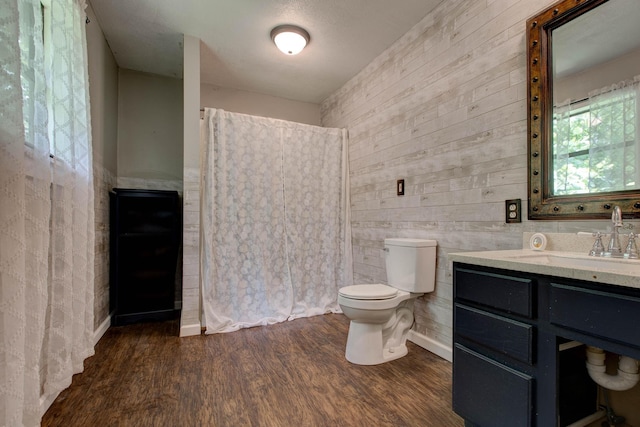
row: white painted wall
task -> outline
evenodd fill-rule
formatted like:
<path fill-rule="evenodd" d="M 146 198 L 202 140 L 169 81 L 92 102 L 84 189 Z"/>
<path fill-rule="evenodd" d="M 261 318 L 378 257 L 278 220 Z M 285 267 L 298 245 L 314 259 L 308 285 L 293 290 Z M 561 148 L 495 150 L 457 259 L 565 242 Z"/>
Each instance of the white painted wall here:
<path fill-rule="evenodd" d="M 183 208 L 183 261 L 182 304 L 180 328 L 180 336 L 189 336 L 201 334 L 200 285 L 200 122 L 199 118 L 200 94 L 200 39 L 184 34 L 183 84 L 184 104 L 184 129 L 183 133 L 184 147 L 184 162 L 183 179 L 184 185 Z"/>
<path fill-rule="evenodd" d="M 386 282 L 383 249 L 383 238 L 398 236 L 436 239 L 439 243 L 436 291 L 416 302 L 415 333 L 436 345 L 450 348 L 452 341 L 452 276 L 448 253 L 460 251 L 521 248 L 523 231 L 570 232 L 582 230 L 608 230 L 607 221 L 528 221 L 518 224 L 505 224 L 505 200 L 521 198 L 523 212 L 527 212 L 526 60 L 525 20 L 557 0 L 493 0 L 487 1 L 447 0 L 351 80 L 321 104 L 322 126 L 346 127 L 349 131 L 354 261 L 355 281 L 362 283 Z M 396 179 L 405 178 L 405 196 L 399 197 L 395 194 Z"/>
<path fill-rule="evenodd" d="M 143 73 L 131 70 L 119 69 L 118 117 L 118 138 L 117 173 L 119 182 L 124 178 L 133 178 L 143 180 L 160 180 L 178 182 L 182 182 L 183 168 L 183 85 L 182 80 Z"/>
<path fill-rule="evenodd" d="M 202 83 L 201 87 L 200 96 L 201 107 L 219 108 L 228 111 L 258 116 L 267 117 L 320 126 L 320 105 L 296 101 L 273 96 L 233 89 L 219 87 Z"/>

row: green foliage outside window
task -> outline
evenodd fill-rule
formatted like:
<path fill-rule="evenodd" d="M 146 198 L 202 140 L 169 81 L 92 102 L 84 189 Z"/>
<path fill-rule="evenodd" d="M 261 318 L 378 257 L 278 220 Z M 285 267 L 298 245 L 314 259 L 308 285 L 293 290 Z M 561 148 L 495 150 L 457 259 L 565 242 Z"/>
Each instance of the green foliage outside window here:
<path fill-rule="evenodd" d="M 619 91 L 597 96 L 595 100 L 587 100 L 580 103 L 556 109 L 553 126 L 553 195 L 567 195 L 619 191 L 638 187 L 638 174 L 636 140 L 637 129 L 636 91 L 632 90 Z"/>

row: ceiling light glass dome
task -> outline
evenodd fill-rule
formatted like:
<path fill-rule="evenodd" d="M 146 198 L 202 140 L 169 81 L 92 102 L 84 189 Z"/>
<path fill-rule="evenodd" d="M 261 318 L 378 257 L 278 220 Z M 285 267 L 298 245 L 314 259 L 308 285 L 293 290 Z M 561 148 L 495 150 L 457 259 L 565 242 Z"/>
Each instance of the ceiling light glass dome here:
<path fill-rule="evenodd" d="M 301 52 L 310 41 L 309 33 L 305 30 L 299 27 L 291 25 L 282 25 L 274 28 L 271 32 L 271 37 L 279 50 L 288 55 L 295 55 Z"/>

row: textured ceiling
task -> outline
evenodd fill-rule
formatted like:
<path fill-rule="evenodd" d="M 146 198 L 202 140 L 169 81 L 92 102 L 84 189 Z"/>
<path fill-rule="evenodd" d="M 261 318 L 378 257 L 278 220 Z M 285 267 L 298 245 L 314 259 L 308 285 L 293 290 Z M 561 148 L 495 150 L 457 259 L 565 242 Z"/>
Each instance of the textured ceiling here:
<path fill-rule="evenodd" d="M 442 0 L 246 0 L 89 0 L 119 66 L 128 69 L 175 77 L 182 77 L 182 35 L 186 34 L 201 39 L 201 82 L 218 86 L 255 92 L 306 102 L 319 103 L 340 87 L 422 19 Z M 303 52 L 296 56 L 286 56 L 277 50 L 270 38 L 271 28 L 283 24 L 295 24 L 304 28 L 311 34 L 311 42 Z"/>

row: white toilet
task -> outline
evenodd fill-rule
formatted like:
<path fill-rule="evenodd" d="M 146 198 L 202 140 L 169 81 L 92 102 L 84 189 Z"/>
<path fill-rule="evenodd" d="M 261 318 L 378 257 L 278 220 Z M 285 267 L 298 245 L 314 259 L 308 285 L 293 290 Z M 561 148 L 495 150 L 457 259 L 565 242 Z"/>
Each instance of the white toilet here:
<path fill-rule="evenodd" d="M 415 299 L 425 293 L 432 292 L 435 285 L 436 241 L 404 238 L 385 239 L 385 256 L 388 285 L 380 284 L 367 284 L 347 286 L 339 289 L 338 302 L 344 314 L 351 320 L 349 328 L 346 350 L 346 359 L 352 363 L 362 365 L 374 365 L 397 359 L 407 354 L 406 339 L 414 320 L 413 309 Z"/>

